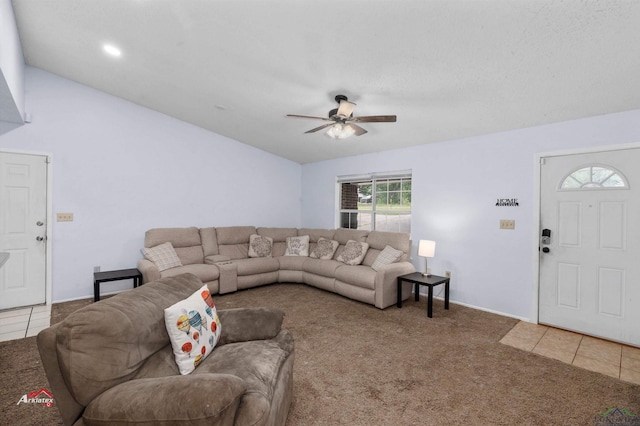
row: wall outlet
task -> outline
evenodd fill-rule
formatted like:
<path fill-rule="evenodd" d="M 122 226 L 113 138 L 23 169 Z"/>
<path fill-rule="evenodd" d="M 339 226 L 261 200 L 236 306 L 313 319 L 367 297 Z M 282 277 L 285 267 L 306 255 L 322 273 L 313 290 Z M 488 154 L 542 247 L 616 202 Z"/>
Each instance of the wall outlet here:
<path fill-rule="evenodd" d="M 99 266 L 94 266 L 94 273 L 100 272 L 101 267 Z"/>
<path fill-rule="evenodd" d="M 504 229 L 513 230 L 515 229 L 515 220 L 501 219 L 500 222 L 500 229 Z"/>
<path fill-rule="evenodd" d="M 445 274 L 446 277 L 449 278 L 451 277 L 451 273 L 450 271 L 446 271 Z"/>
<path fill-rule="evenodd" d="M 69 213 L 71 212 L 67 213 L 57 213 L 57 222 L 68 222 L 73 221 L 73 213 Z"/>

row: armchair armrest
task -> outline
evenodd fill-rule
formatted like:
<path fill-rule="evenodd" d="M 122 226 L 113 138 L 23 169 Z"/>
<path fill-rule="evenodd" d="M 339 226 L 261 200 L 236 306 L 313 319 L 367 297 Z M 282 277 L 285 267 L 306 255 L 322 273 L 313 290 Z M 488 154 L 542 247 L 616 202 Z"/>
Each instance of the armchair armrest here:
<path fill-rule="evenodd" d="M 161 278 L 160 272 L 155 264 L 147 259 L 143 258 L 138 260 L 137 265 L 138 270 L 142 273 L 143 279 L 143 283 L 145 283 L 157 280 Z"/>
<path fill-rule="evenodd" d="M 284 317 L 284 312 L 278 309 L 272 308 L 240 308 L 236 309 L 219 310 L 218 313 L 220 319 L 222 331 L 218 345 L 222 345 L 228 343 L 241 342 L 253 340 L 262 340 L 271 339 L 277 336 L 280 331 Z"/>
<path fill-rule="evenodd" d="M 206 373 L 183 376 L 173 376 L 132 380 L 113 387 L 95 398 L 86 408 L 83 415 L 84 424 L 89 425 L 161 424 L 218 425 L 232 425 L 240 400 L 247 389 L 243 380 L 234 375 Z"/>

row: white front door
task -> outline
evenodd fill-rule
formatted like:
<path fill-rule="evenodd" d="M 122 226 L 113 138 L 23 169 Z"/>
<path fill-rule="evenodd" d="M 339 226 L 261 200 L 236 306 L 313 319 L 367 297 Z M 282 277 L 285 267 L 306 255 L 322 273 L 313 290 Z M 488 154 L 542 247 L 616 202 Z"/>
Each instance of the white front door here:
<path fill-rule="evenodd" d="M 0 270 L 0 309 L 4 309 L 46 303 L 46 222 L 47 202 L 46 198 L 47 178 L 47 156 L 6 153 L 0 153 L 0 252 L 9 253 L 9 259 Z"/>
<path fill-rule="evenodd" d="M 539 301 L 539 322 L 607 339 L 640 346 L 640 166 L 640 148 L 593 153 L 546 157 L 541 166 L 541 230 L 548 230 L 549 240 L 545 241 L 541 234 Z"/>

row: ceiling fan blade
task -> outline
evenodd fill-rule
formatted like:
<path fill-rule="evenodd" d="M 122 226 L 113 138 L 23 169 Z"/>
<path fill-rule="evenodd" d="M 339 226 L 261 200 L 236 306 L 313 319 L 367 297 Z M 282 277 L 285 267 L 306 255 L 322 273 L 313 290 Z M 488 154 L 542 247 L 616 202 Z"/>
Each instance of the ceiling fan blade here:
<path fill-rule="evenodd" d="M 377 116 L 369 116 L 353 117 L 347 121 L 358 122 L 396 122 L 396 115 L 381 115 Z"/>
<path fill-rule="evenodd" d="M 351 117 L 351 116 L 356 105 L 355 103 L 350 102 L 346 100 L 340 100 L 339 109 L 338 107 L 337 115 L 347 118 Z"/>
<path fill-rule="evenodd" d="M 333 121 L 332 119 L 325 117 L 308 116 L 304 115 L 288 114 L 287 113 L 286 117 L 298 118 L 317 119 L 327 121 Z"/>
<path fill-rule="evenodd" d="M 313 133 L 323 129 L 334 125 L 336 123 L 328 123 L 330 124 L 325 124 L 310 130 L 309 130 L 304 133 Z"/>
<path fill-rule="evenodd" d="M 357 136 L 363 135 L 363 134 L 367 133 L 367 130 L 355 124 L 351 123 L 347 124 L 352 127 L 355 131 L 354 135 Z"/>

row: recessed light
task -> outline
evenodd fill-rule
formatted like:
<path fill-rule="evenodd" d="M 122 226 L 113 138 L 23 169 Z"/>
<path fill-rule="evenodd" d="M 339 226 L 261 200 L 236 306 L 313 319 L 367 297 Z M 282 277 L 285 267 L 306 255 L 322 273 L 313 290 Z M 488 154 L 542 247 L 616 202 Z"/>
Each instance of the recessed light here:
<path fill-rule="evenodd" d="M 121 50 L 115 46 L 110 44 L 104 44 L 103 46 L 103 50 L 108 54 L 115 57 L 120 57 L 122 54 Z"/>

